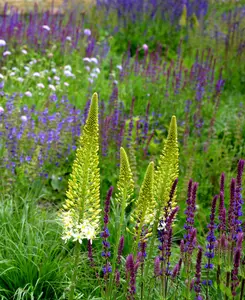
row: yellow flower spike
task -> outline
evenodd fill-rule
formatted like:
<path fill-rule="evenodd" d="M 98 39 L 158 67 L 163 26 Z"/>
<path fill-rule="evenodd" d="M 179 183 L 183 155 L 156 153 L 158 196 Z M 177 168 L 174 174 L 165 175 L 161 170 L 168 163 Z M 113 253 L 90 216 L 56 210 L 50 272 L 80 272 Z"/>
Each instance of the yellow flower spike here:
<path fill-rule="evenodd" d="M 117 189 L 118 191 L 116 195 L 116 199 L 117 203 L 121 204 L 123 210 L 124 209 L 125 209 L 130 202 L 132 196 L 134 191 L 134 186 L 133 175 L 130 166 L 127 154 L 123 147 L 121 147 L 120 150 L 120 169 L 119 180 L 117 184 Z"/>
<path fill-rule="evenodd" d="M 136 231 L 135 227 L 136 229 L 137 227 L 137 234 L 140 235 L 142 230 L 142 226 L 146 226 L 149 232 L 151 230 L 151 226 L 154 218 L 154 211 L 155 207 L 154 196 L 154 191 L 153 187 L 154 181 L 154 163 L 152 162 L 148 165 L 142 185 L 140 189 L 139 196 L 136 202 L 135 203 L 135 208 L 131 216 L 131 220 L 134 224 L 134 231 Z"/>
<path fill-rule="evenodd" d="M 179 22 L 179 24 L 181 27 L 185 27 L 187 24 L 187 8 L 185 4 L 183 7 L 183 9 Z"/>
<path fill-rule="evenodd" d="M 73 164 L 72 172 L 69 180 L 68 181 L 67 200 L 63 206 L 66 211 L 62 211 L 62 218 L 64 220 L 68 210 L 71 215 L 73 223 L 72 226 L 72 233 L 76 232 L 78 226 L 84 223 L 84 236 L 88 239 L 94 238 L 95 234 L 91 234 L 91 229 L 97 234 L 99 223 L 99 218 L 97 217 L 101 211 L 100 206 L 100 171 L 98 166 L 99 164 L 99 137 L 98 114 L 98 97 L 97 93 L 94 93 L 91 101 L 88 117 L 81 136 L 79 142 L 74 163 Z M 66 229 L 64 223 L 64 235 L 66 235 Z M 94 227 L 88 229 L 89 224 Z"/>
<path fill-rule="evenodd" d="M 155 173 L 154 190 L 155 200 L 157 201 L 158 207 L 163 214 L 163 208 L 167 205 L 169 198 L 170 191 L 174 181 L 179 175 L 179 153 L 177 137 L 177 126 L 176 117 L 173 115 L 170 125 L 167 139 L 166 139 L 162 153 Z M 172 200 L 172 208 L 176 207 L 176 193 Z"/>
<path fill-rule="evenodd" d="M 194 28 L 199 28 L 199 22 L 195 13 L 194 12 L 191 18 L 192 23 Z"/>

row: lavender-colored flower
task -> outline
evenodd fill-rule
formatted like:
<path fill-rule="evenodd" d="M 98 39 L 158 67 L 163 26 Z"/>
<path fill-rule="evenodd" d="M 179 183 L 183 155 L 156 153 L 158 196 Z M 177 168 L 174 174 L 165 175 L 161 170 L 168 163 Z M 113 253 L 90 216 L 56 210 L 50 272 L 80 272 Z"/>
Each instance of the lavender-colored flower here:
<path fill-rule="evenodd" d="M 105 260 L 105 264 L 102 269 L 104 274 L 104 278 L 107 279 L 108 273 L 112 273 L 112 269 L 109 260 L 108 260 L 111 255 L 110 250 L 109 252 L 110 247 L 110 243 L 107 240 L 110 235 L 108 227 L 109 220 L 110 202 L 113 190 L 113 189 L 112 185 L 108 191 L 107 196 L 105 201 L 104 212 L 104 228 L 100 235 L 103 240 L 102 243 L 103 247 L 102 256 Z"/>
<path fill-rule="evenodd" d="M 89 29 L 84 29 L 84 33 L 86 36 L 90 36 L 91 34 L 91 30 Z"/>
<path fill-rule="evenodd" d="M 156 277 L 157 277 L 161 275 L 161 264 L 160 266 L 161 262 L 159 257 L 158 255 L 155 259 L 154 264 L 154 273 Z"/>
<path fill-rule="evenodd" d="M 180 258 L 178 262 L 173 269 L 171 276 L 172 274 L 172 278 L 175 278 L 179 275 L 182 263 L 182 258 Z"/>
<path fill-rule="evenodd" d="M 129 286 L 128 291 L 132 298 L 136 293 L 136 274 L 138 266 L 134 263 L 134 259 L 132 254 L 129 254 L 126 259 L 126 274 L 129 279 Z M 133 297 L 132 299 L 134 299 Z"/>
<path fill-rule="evenodd" d="M 2 47 L 6 46 L 6 41 L 2 39 L 0 39 L 0 47 Z"/>
<path fill-rule="evenodd" d="M 208 226 L 209 232 L 206 239 L 208 243 L 206 247 L 208 251 L 204 255 L 208 258 L 208 262 L 205 266 L 206 269 L 213 269 L 213 265 L 211 262 L 211 260 L 214 256 L 214 250 L 215 246 L 216 238 L 214 233 L 216 228 L 215 220 L 215 216 L 216 206 L 218 197 L 217 195 L 213 198 L 212 202 L 210 218 L 210 222 Z"/>
<path fill-rule="evenodd" d="M 121 237 L 119 241 L 118 252 L 117 259 L 117 263 L 119 266 L 121 262 L 121 258 L 124 246 L 124 236 L 121 236 Z"/>

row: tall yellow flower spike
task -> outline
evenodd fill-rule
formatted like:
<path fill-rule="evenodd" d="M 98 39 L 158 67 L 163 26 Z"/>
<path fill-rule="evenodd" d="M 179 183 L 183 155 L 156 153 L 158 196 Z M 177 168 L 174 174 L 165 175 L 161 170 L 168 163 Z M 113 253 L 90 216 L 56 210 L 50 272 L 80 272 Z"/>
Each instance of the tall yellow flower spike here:
<path fill-rule="evenodd" d="M 183 9 L 179 22 L 179 24 L 181 27 L 185 27 L 187 24 L 187 8 L 185 4 L 183 7 Z"/>
<path fill-rule="evenodd" d="M 169 198 L 170 191 L 173 183 L 176 178 L 178 178 L 179 172 L 179 153 L 177 137 L 177 126 L 176 117 L 173 115 L 170 125 L 167 139 L 166 139 L 162 153 L 160 157 L 159 163 L 157 167 L 155 175 L 154 188 L 154 195 L 161 213 L 163 213 L 163 208 L 167 205 Z M 176 205 L 176 195 L 174 195 L 171 205 L 173 209 Z"/>
<path fill-rule="evenodd" d="M 117 189 L 118 191 L 116 195 L 116 200 L 118 204 L 119 202 L 124 210 L 130 202 L 130 198 L 131 198 L 134 191 L 134 186 L 133 175 L 130 166 L 128 157 L 123 147 L 121 147 L 120 150 L 120 169 L 119 180 L 117 185 Z"/>
<path fill-rule="evenodd" d="M 153 187 L 154 179 L 154 163 L 152 162 L 148 165 L 142 185 L 140 189 L 139 196 L 135 204 L 135 209 L 132 214 L 131 216 L 131 220 L 135 226 L 133 230 L 137 232 L 137 235 L 140 235 L 142 230 L 143 226 L 147 226 L 148 232 L 152 229 L 150 229 L 150 225 L 152 225 L 154 218 L 154 208 L 155 210 L 154 193 Z"/>
<path fill-rule="evenodd" d="M 81 243 L 84 238 L 90 240 L 94 239 L 98 230 L 101 209 L 100 208 L 100 171 L 98 166 L 99 164 L 99 138 L 98 115 L 98 96 L 95 92 L 92 97 L 90 108 L 87 120 L 80 138 L 75 160 L 73 164 L 72 172 L 68 184 L 68 190 L 66 194 L 67 198 L 61 215 L 63 223 L 64 230 L 62 239 L 67 240 L 72 239 Z"/>

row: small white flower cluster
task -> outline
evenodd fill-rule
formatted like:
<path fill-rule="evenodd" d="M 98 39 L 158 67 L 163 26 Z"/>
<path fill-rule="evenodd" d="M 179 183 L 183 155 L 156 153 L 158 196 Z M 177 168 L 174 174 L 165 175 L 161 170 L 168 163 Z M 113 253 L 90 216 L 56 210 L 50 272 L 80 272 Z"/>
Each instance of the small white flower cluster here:
<path fill-rule="evenodd" d="M 85 239 L 89 240 L 92 242 L 93 239 L 95 239 L 96 231 L 95 229 L 88 220 L 86 220 L 82 223 L 80 223 L 76 220 L 74 218 L 71 211 L 67 211 L 62 213 L 62 221 L 64 230 L 63 231 L 62 238 L 66 243 L 68 240 L 72 240 L 74 242 L 78 241 L 81 245 L 82 244 L 82 240 Z"/>
<path fill-rule="evenodd" d="M 98 67 L 94 68 L 93 67 L 91 71 L 91 67 L 87 65 L 86 67 L 85 65 L 85 69 L 89 72 L 90 72 L 88 79 L 88 81 L 92 84 L 95 78 L 98 78 L 98 74 L 100 73 L 100 69 Z M 85 63 L 88 62 L 86 63 L 91 63 L 98 64 L 98 59 L 94 57 L 90 58 L 86 57 L 82 59 Z"/>

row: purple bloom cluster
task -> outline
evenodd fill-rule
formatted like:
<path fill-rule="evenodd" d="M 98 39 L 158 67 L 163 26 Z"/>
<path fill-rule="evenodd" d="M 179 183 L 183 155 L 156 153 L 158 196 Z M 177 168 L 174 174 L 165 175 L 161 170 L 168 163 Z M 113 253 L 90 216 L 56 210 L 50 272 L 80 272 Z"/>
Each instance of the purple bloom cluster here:
<path fill-rule="evenodd" d="M 208 0 L 192 0 L 194 1 L 188 0 L 183 1 L 175 0 L 126 0 L 106 0 L 97 0 L 97 9 L 105 10 L 108 14 L 112 12 L 116 13 L 121 24 L 126 25 L 128 20 L 135 23 L 143 21 L 147 15 L 153 22 L 157 16 L 161 19 L 173 23 L 179 20 L 183 10 L 183 5 L 185 4 L 187 8 L 187 15 L 192 16 L 194 12 L 198 17 L 203 16 L 207 13 L 208 7 Z"/>
<path fill-rule="evenodd" d="M 111 273 L 112 272 L 112 268 L 110 263 L 109 260 L 111 254 L 109 250 L 110 248 L 110 244 L 108 240 L 108 238 L 110 235 L 108 227 L 109 220 L 110 202 L 113 190 L 113 187 L 109 187 L 111 188 L 108 191 L 107 196 L 105 201 L 104 212 L 104 226 L 103 230 L 100 235 L 103 241 L 102 240 L 103 249 L 102 253 L 102 257 L 104 257 L 105 263 L 105 264 L 102 269 L 104 274 L 104 278 L 107 279 L 108 275 L 108 273 Z"/>
<path fill-rule="evenodd" d="M 208 259 L 208 263 L 205 266 L 206 269 L 213 269 L 213 265 L 211 262 L 211 261 L 214 257 L 215 244 L 216 240 L 215 234 L 215 230 L 217 227 L 215 223 L 215 216 L 216 206 L 218 198 L 217 194 L 213 199 L 212 201 L 210 218 L 210 222 L 208 226 L 209 231 L 206 239 L 208 243 L 206 247 L 207 249 L 207 253 L 206 251 L 205 255 Z"/>

